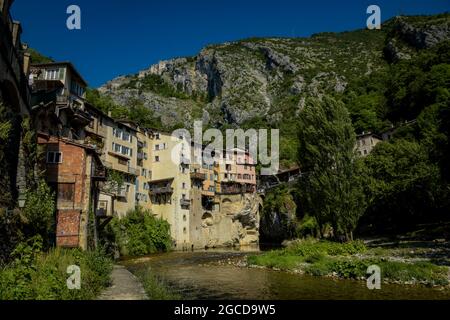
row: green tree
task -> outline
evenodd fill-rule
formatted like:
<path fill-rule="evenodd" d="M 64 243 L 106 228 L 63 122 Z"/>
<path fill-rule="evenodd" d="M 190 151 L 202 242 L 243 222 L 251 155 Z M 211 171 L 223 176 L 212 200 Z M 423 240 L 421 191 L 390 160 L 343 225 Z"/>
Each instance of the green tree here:
<path fill-rule="evenodd" d="M 44 181 L 40 181 L 36 189 L 30 190 L 27 193 L 25 208 L 23 210 L 23 215 L 26 221 L 26 232 L 27 236 L 40 235 L 44 240 L 46 246 L 50 245 L 55 227 L 55 199 L 54 194 L 49 187 Z"/>
<path fill-rule="evenodd" d="M 335 238 L 341 238 L 350 239 L 359 219 L 366 209 L 366 199 L 363 188 L 365 176 L 362 163 L 356 156 L 355 151 L 356 138 L 349 114 L 344 104 L 326 96 L 322 100 L 310 99 L 306 105 L 300 116 L 299 131 L 299 159 L 304 175 L 300 182 L 300 195 L 303 206 L 307 214 L 315 217 L 321 229 L 327 224 L 331 224 Z"/>
<path fill-rule="evenodd" d="M 140 207 L 138 207 L 134 210 L 129 211 L 125 217 L 120 219 L 116 216 L 108 226 L 106 231 L 108 240 L 116 243 L 120 249 L 120 252 L 124 255 L 138 256 L 153 253 L 160 251 L 167 251 L 171 249 L 172 241 L 170 234 L 170 226 L 167 221 L 154 217 L 151 212 Z"/>
<path fill-rule="evenodd" d="M 410 141 L 403 139 L 397 139 L 391 143 L 380 143 L 365 160 L 371 180 L 370 187 L 370 192 L 373 197 L 373 201 L 367 212 L 368 217 L 365 217 L 367 224 L 371 224 L 383 231 L 405 231 L 410 227 L 420 222 L 433 221 L 439 211 L 445 194 L 440 186 L 440 179 L 439 166 L 430 160 L 426 148 L 415 141 Z"/>

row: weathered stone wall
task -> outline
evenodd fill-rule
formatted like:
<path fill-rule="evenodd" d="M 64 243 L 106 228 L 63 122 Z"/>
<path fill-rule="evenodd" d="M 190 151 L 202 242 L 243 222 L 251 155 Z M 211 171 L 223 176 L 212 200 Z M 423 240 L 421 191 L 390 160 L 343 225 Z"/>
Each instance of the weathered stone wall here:
<path fill-rule="evenodd" d="M 191 236 L 192 242 L 195 248 L 211 248 L 220 247 L 243 246 L 259 243 L 259 229 L 260 211 L 262 207 L 262 199 L 256 194 L 239 194 L 237 195 L 221 195 L 216 197 L 216 201 L 220 204 L 212 211 L 206 211 L 196 208 L 196 212 L 191 214 Z"/>

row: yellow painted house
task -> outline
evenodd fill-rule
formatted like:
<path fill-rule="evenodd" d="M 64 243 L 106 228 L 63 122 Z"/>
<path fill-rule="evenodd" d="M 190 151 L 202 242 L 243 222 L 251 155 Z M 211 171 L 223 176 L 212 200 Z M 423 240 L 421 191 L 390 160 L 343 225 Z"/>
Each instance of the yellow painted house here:
<path fill-rule="evenodd" d="M 153 214 L 169 222 L 171 226 L 171 234 L 175 241 L 175 250 L 182 250 L 190 247 L 189 223 L 191 202 L 190 195 L 191 183 L 189 166 L 187 153 L 189 148 L 185 144 L 183 148 L 178 148 L 183 141 L 180 137 L 173 137 L 169 133 L 155 132 L 150 139 L 150 159 L 151 177 L 149 180 L 149 191 L 151 207 Z"/>

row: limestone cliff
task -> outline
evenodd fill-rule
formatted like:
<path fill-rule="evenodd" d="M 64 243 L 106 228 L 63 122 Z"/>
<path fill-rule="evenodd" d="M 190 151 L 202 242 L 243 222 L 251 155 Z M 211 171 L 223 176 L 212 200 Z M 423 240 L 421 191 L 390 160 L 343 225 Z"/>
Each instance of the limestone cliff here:
<path fill-rule="evenodd" d="M 210 248 L 223 247 L 242 246 L 256 244 L 259 242 L 259 229 L 260 213 L 262 206 L 262 199 L 256 194 L 244 194 L 242 195 L 223 195 L 217 197 L 219 202 L 216 210 L 202 213 L 200 224 L 196 224 L 202 226 L 191 231 L 191 234 L 195 248 Z"/>

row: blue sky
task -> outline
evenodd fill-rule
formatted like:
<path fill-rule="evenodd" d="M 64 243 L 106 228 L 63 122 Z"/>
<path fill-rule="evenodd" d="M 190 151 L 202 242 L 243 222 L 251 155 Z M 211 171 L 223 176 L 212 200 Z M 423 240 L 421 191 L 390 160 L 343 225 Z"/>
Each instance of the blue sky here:
<path fill-rule="evenodd" d="M 21 21 L 24 29 L 23 40 L 39 51 L 57 60 L 68 60 L 73 62 L 92 87 L 96 87 L 119 75 L 134 73 L 162 60 L 180 56 L 191 56 L 197 54 L 205 45 L 253 37 L 277 36 L 290 37 L 304 37 L 318 32 L 351 30 L 365 27 L 367 17 L 366 10 L 369 5 L 376 4 L 382 8 L 382 21 L 399 14 L 431 14 L 450 11 L 450 0 L 352 0 L 342 1 L 320 0 L 305 1 L 297 0 L 129 0 L 38 0 L 15 0 L 12 12 L 14 19 Z M 72 4 L 80 5 L 82 13 L 82 30 L 70 31 L 66 28 L 66 8 Z"/>

